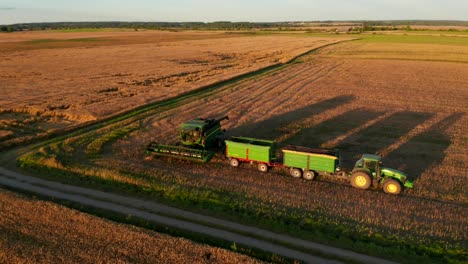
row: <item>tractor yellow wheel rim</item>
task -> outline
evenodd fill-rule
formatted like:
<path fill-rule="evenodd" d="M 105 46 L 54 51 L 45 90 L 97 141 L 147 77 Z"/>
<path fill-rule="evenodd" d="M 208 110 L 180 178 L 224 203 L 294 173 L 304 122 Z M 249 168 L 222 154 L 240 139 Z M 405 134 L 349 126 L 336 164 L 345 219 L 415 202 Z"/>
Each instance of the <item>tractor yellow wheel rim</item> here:
<path fill-rule="evenodd" d="M 389 185 L 388 183 L 387 190 L 387 191 L 391 193 L 395 193 L 397 190 L 397 186 L 395 184 L 391 183 Z"/>
<path fill-rule="evenodd" d="M 361 187 L 365 185 L 366 185 L 367 181 L 365 177 L 363 176 L 357 176 L 355 180 L 356 185 Z"/>

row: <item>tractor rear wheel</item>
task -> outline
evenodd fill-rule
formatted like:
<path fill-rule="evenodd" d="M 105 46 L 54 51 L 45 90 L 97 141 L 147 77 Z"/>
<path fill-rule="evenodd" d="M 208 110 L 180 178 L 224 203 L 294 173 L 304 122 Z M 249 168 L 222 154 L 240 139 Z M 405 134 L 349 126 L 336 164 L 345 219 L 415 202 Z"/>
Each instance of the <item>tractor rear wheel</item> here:
<path fill-rule="evenodd" d="M 300 178 L 302 176 L 302 172 L 301 170 L 296 168 L 292 168 L 290 172 L 291 176 L 296 178 Z"/>
<path fill-rule="evenodd" d="M 268 168 L 267 164 L 262 163 L 258 163 L 258 170 L 262 172 L 267 172 L 269 168 Z"/>
<path fill-rule="evenodd" d="M 370 187 L 372 182 L 370 177 L 366 172 L 362 171 L 357 171 L 352 174 L 350 181 L 352 186 L 356 188 L 365 190 L 369 188 Z"/>
<path fill-rule="evenodd" d="M 303 176 L 304 178 L 304 179 L 308 180 L 312 180 L 316 177 L 316 173 L 313 171 L 305 171 Z"/>
<path fill-rule="evenodd" d="M 236 159 L 230 159 L 230 165 L 233 167 L 239 167 L 239 161 Z"/>
<path fill-rule="evenodd" d="M 399 182 L 395 180 L 391 179 L 390 180 L 386 180 L 383 184 L 383 189 L 385 193 L 397 195 L 398 194 L 401 192 L 401 186 Z"/>

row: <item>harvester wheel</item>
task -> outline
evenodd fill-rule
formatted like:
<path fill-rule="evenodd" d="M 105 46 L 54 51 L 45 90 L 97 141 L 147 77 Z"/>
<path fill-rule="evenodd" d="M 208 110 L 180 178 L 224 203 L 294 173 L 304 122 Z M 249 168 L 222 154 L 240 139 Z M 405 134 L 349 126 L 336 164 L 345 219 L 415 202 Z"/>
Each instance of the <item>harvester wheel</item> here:
<path fill-rule="evenodd" d="M 267 164 L 261 163 L 259 163 L 258 166 L 258 170 L 262 172 L 267 172 L 269 168 L 268 168 Z"/>
<path fill-rule="evenodd" d="M 291 176 L 296 178 L 300 178 L 302 176 L 302 172 L 301 170 L 296 168 L 292 168 L 290 172 Z"/>
<path fill-rule="evenodd" d="M 239 165 L 239 161 L 236 159 L 230 159 L 230 165 L 233 167 L 238 167 Z"/>
<path fill-rule="evenodd" d="M 304 178 L 304 179 L 308 180 L 312 180 L 316 177 L 316 173 L 313 171 L 305 171 L 303 176 Z"/>
<path fill-rule="evenodd" d="M 372 182 L 370 177 L 366 172 L 362 171 L 356 171 L 358 172 L 354 172 L 351 177 L 351 185 L 356 188 L 365 190 L 369 188 L 370 187 Z"/>
<path fill-rule="evenodd" d="M 401 186 L 399 182 L 395 180 L 391 179 L 387 180 L 383 183 L 383 188 L 384 192 L 390 194 L 394 194 L 396 195 L 400 193 L 401 191 Z"/>

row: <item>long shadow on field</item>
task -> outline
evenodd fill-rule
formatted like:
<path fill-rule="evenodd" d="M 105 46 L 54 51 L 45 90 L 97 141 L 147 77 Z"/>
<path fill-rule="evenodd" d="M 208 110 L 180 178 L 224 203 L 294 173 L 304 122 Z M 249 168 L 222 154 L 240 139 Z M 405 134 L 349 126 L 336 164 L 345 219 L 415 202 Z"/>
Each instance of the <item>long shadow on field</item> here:
<path fill-rule="evenodd" d="M 448 129 L 464 115 L 461 113 L 453 113 L 439 122 L 433 125 L 426 131 L 412 138 L 395 150 L 389 153 L 385 160 L 388 166 L 399 169 L 406 172 L 413 181 L 420 177 L 423 172 L 432 167 L 439 165 L 445 157 L 445 151 L 451 143 L 451 140 L 447 133 Z"/>
<path fill-rule="evenodd" d="M 413 128 L 429 119 L 434 114 L 428 113 L 406 111 L 401 111 L 393 114 L 366 128 L 348 137 L 341 142 L 337 144 L 336 148 L 341 149 L 344 153 L 342 161 L 344 167 L 350 167 L 359 156 L 364 153 L 368 153 L 373 154 L 382 149 L 391 145 L 401 137 L 408 134 Z"/>
<path fill-rule="evenodd" d="M 354 100 L 355 96 L 346 95 L 331 98 L 296 110 L 283 114 L 274 116 L 261 122 L 249 123 L 230 130 L 232 135 L 240 135 L 248 137 L 267 139 L 274 139 L 284 134 L 288 133 L 288 126 L 296 122 L 309 117 L 340 106 L 348 103 Z"/>
<path fill-rule="evenodd" d="M 283 142 L 285 144 L 290 144 L 311 147 L 319 147 L 323 144 L 340 136 L 353 129 L 357 128 L 378 117 L 384 113 L 382 112 L 377 112 L 364 109 L 356 109 L 343 114 L 309 128 L 302 130 L 295 135 Z"/>

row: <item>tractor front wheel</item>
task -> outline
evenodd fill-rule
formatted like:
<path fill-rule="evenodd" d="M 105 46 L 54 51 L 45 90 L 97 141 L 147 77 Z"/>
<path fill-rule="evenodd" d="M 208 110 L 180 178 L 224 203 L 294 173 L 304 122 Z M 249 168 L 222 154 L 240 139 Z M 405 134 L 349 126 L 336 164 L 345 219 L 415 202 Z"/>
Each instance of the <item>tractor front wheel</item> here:
<path fill-rule="evenodd" d="M 358 172 L 354 172 L 351 177 L 351 185 L 356 188 L 365 190 L 369 188 L 371 185 L 371 179 L 369 175 L 365 172 L 361 171 L 356 171 Z"/>
<path fill-rule="evenodd" d="M 401 186 L 399 182 L 395 180 L 391 179 L 386 181 L 385 181 L 383 185 L 383 189 L 385 193 L 397 195 L 398 194 L 401 192 Z"/>
<path fill-rule="evenodd" d="M 263 163 L 259 163 L 258 166 L 258 170 L 262 172 L 267 172 L 269 168 L 268 167 L 267 165 Z"/>
<path fill-rule="evenodd" d="M 291 176 L 296 178 L 300 178 L 302 176 L 302 172 L 301 170 L 296 168 L 292 168 L 290 172 Z"/>
<path fill-rule="evenodd" d="M 239 167 L 239 161 L 236 159 L 230 159 L 230 165 L 233 167 Z"/>

